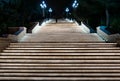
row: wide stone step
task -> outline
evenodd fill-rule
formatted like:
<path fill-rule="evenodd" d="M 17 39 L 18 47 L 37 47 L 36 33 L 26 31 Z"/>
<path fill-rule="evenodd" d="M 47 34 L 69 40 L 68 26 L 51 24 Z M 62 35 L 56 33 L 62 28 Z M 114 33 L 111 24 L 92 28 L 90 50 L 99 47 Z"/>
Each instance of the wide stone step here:
<path fill-rule="evenodd" d="M 100 47 L 116 47 L 117 44 L 115 43 L 12 43 L 11 42 L 10 47 L 57 47 L 55 48 L 60 47 L 82 47 L 80 48 L 85 47 L 95 47 L 93 48 Z"/>
<path fill-rule="evenodd" d="M 80 76 L 89 77 L 109 77 L 107 76 L 112 77 L 120 77 L 120 73 L 111 73 L 113 74 L 107 73 L 60 73 L 62 74 L 58 73 L 5 73 L 2 75 L 1 73 L 0 76 L 7 76 L 11 77 L 9 76 L 14 77 L 12 76 L 21 77 L 82 77 Z"/>
<path fill-rule="evenodd" d="M 72 68 L 67 68 L 69 67 L 65 68 L 59 68 L 61 67 L 57 68 L 57 67 L 50 68 L 46 67 L 48 68 L 27 68 L 29 69 L 25 68 L 27 69 L 23 68 L 16 68 L 18 69 L 12 68 L 9 69 L 5 68 L 4 70 L 4 68 L 0 70 L 0 73 L 85 73 L 86 72 L 87 73 L 93 71 L 93 73 L 96 73 L 97 71 L 100 72 L 101 70 L 101 73 L 106 72 L 104 73 L 108 72 L 108 73 L 113 71 L 113 73 L 120 73 L 120 71 L 117 70 L 120 70 L 120 67 L 86 67 Z"/>
<path fill-rule="evenodd" d="M 99 56 L 97 57 L 102 56 L 120 56 L 120 53 L 16 53 L 10 52 L 12 53 L 0 53 L 1 56 L 5 56 L 3 55 L 7 56 L 11 56 L 9 55 L 13 56 L 18 55 L 18 56 L 22 56 L 22 55 L 27 57 L 28 56 L 32 56 L 30 57 L 35 56 L 86 56 L 84 57 L 89 56 Z"/>
<path fill-rule="evenodd" d="M 108 49 L 104 49 L 106 50 L 102 49 L 95 50 L 93 49 L 89 49 L 91 50 L 87 49 L 82 50 L 76 49 L 71 49 L 73 48 L 69 49 L 58 49 L 54 50 L 50 49 L 46 50 L 48 49 L 38 49 L 40 50 L 34 49 L 9 49 L 3 50 L 3 52 L 7 52 L 11 53 L 10 52 L 17 53 L 21 52 L 19 53 L 28 53 L 26 52 L 33 53 L 85 53 L 83 52 L 88 53 L 95 53 L 93 52 L 98 53 L 96 52 L 103 53 L 112 53 L 110 52 L 115 53 L 120 53 L 120 50 Z"/>
<path fill-rule="evenodd" d="M 76 55 L 68 56 L 64 56 L 66 55 L 60 56 L 62 55 L 56 56 L 50 56 L 52 55 L 47 56 L 41 55 L 43 56 L 28 56 L 22 55 L 24 56 L 20 55 L 15 55 L 13 56 L 0 56 L 0 61 L 2 59 L 6 59 L 4 60 L 9 59 L 23 59 L 24 60 L 25 59 L 38 60 L 36 59 L 41 60 L 71 60 L 69 59 L 74 60 L 86 60 L 84 61 L 89 60 L 120 60 L 120 56 L 97 56 L 99 55 L 93 56 L 83 56 L 79 55 L 81 56 L 78 55 L 74 56 Z"/>
<path fill-rule="evenodd" d="M 89 67 L 91 66 L 87 67 L 83 66 L 79 67 L 51 67 L 53 66 L 47 67 L 48 66 L 44 67 L 35 67 L 33 66 L 29 67 L 25 66 L 27 67 L 23 67 L 13 66 L 15 67 L 9 66 L 7 67 L 1 66 L 0 70 L 1 68 L 1 71 L 4 70 L 2 71 L 7 70 L 40 70 L 37 72 L 47 72 L 48 71 L 49 73 L 49 69 L 51 71 L 52 70 L 54 72 L 60 72 L 60 71 L 64 73 L 66 72 L 71 73 L 69 72 L 79 72 L 79 70 L 81 71 L 88 70 L 103 70 L 104 73 L 104 70 L 115 70 L 119 70 L 119 71 L 116 72 L 118 73 L 119 72 L 120 73 L 120 68 L 120 67 L 116 66 L 112 67 L 113 66 L 104 67 L 106 66 L 98 67 L 93 66 Z M 110 71 L 108 72 L 113 72 L 114 74 L 114 71 Z M 47 71 L 42 71 L 45 70 Z M 64 71 L 65 70 L 67 71 Z M 70 70 L 72 71 L 69 71 Z M 93 72 L 94 72 L 95 71 L 93 71 Z M 102 72 L 101 71 L 101 73 L 102 73 Z M 78 71 L 77 71 L 77 70 L 78 70 Z"/>
<path fill-rule="evenodd" d="M 11 58 L 13 59 L 0 59 L 0 62 L 3 63 L 18 63 L 29 64 L 27 63 L 32 64 L 41 64 L 39 63 L 43 64 L 47 64 L 45 63 L 52 64 L 58 64 L 56 63 L 63 64 L 80 64 L 85 63 L 89 64 L 87 63 L 93 64 L 97 64 L 95 63 L 102 64 L 100 63 L 104 64 L 108 63 L 109 64 L 116 64 L 120 63 L 120 60 L 111 60 L 105 59 L 107 60 L 103 59 L 105 60 L 95 60 L 97 59 L 89 60 L 68 60 L 70 59 L 65 60 L 61 59 L 60 61 L 60 59 L 56 60 L 53 59 L 52 61 L 52 59 L 48 60 L 43 60 L 39 59 L 35 60 L 36 59 L 32 59 L 28 58 L 30 59 L 24 59 L 26 58 L 22 59 L 21 58 L 19 59 L 13 58 L 15 59 Z"/>
<path fill-rule="evenodd" d="M 2 67 L 1 65 L 0 70 L 1 68 L 0 72 L 6 71 L 7 69 L 7 71 L 11 70 L 15 71 L 13 70 L 17 71 L 22 72 L 20 71 L 27 70 L 29 72 L 34 72 L 32 71 L 33 69 L 35 73 L 38 69 L 38 72 L 51 72 L 49 71 L 58 72 L 64 72 L 62 73 L 69 72 L 67 73 L 73 72 L 77 72 L 77 69 L 79 73 L 79 70 L 116 70 L 120 70 L 120 67 L 115 67 L 117 66 L 111 67 L 103 67 L 105 66 L 101 67 L 95 67 L 97 66 L 91 67 L 93 66 L 89 67 Z M 117 71 L 119 72 L 120 72 L 120 71 Z M 72 71 L 69 71 L 70 70 Z M 115 71 L 113 71 L 113 72 L 114 72 Z"/>
<path fill-rule="evenodd" d="M 83 76 L 79 77 L 12 77 L 6 76 L 8 77 L 0 77 L 0 80 L 22 80 L 26 81 L 27 80 L 34 80 L 39 81 L 37 80 L 42 81 L 119 81 L 120 79 L 120 77 L 108 77 L 110 76 L 106 77 L 81 77 Z"/>
<path fill-rule="evenodd" d="M 56 64 L 44 64 L 46 63 L 42 64 L 35 64 L 27 63 L 29 64 L 17 63 L 1 63 L 1 69 L 3 67 L 7 68 L 8 67 L 14 67 L 12 68 L 17 67 L 120 67 L 120 64 L 106 64 L 108 63 L 104 64 L 100 63 L 102 64 L 88 64 L 90 63 L 86 64 L 88 63 L 82 64 L 83 63 L 79 64 L 80 63 L 76 64 L 72 63 L 74 64 L 58 64 L 60 63 Z M 118 72 L 119 72 L 119 71 L 118 70 Z"/>
<path fill-rule="evenodd" d="M 5 49 L 10 50 L 120 50 L 120 48 L 116 47 L 112 47 L 112 48 L 107 47 L 105 48 L 106 47 L 102 48 L 104 47 L 100 48 L 101 47 L 95 48 L 84 48 L 72 47 L 73 48 L 69 47 L 62 47 L 56 48 L 58 47 L 54 48 L 56 47 L 52 48 L 48 47 L 46 48 L 32 47 L 8 47 Z"/>

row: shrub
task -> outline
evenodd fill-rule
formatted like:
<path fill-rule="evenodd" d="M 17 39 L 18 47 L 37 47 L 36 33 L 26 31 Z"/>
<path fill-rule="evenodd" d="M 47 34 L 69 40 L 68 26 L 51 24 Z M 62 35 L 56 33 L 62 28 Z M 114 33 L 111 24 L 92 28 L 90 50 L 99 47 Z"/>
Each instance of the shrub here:
<path fill-rule="evenodd" d="M 111 21 L 111 25 L 110 29 L 116 33 L 120 33 L 120 19 L 118 18 L 114 18 L 112 22 Z"/>

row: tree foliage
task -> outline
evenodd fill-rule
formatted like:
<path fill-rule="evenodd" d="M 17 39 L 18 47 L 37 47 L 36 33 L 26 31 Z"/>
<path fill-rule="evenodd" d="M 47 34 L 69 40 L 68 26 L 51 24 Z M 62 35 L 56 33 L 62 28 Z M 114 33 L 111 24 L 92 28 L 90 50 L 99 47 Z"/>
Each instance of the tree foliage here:
<path fill-rule="evenodd" d="M 76 14 L 75 12 L 74 14 L 83 21 L 85 22 L 94 28 L 100 25 L 105 25 L 109 27 L 109 29 L 112 25 L 114 20 L 115 23 L 115 19 L 116 19 L 116 21 L 120 22 L 118 19 L 115 18 L 118 18 L 120 17 L 120 10 L 119 12 L 120 6 L 120 0 L 78 0 L 79 2 L 79 6 L 76 10 Z"/>
<path fill-rule="evenodd" d="M 5 33 L 7 31 L 2 31 L 4 30 L 8 27 L 23 26 L 27 23 L 31 22 L 32 21 L 37 21 L 41 19 L 41 12 L 40 7 L 38 3 L 40 3 L 40 0 L 28 0 L 30 1 L 26 0 L 0 0 L 0 20 L 1 24 L 0 25 L 0 29 L 1 33 Z M 35 15 L 37 16 L 32 16 Z"/>

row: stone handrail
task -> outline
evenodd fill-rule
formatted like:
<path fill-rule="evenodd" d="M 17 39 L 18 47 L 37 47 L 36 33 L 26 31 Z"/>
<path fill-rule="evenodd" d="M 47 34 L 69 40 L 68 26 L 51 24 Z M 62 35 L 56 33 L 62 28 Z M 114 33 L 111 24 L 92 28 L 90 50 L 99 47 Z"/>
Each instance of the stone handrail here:
<path fill-rule="evenodd" d="M 24 27 L 19 27 L 19 30 L 13 34 L 9 34 L 8 36 L 8 40 L 9 39 L 13 42 L 19 42 L 26 34 L 26 28 Z"/>
<path fill-rule="evenodd" d="M 97 27 L 97 33 L 101 38 L 103 38 L 106 42 L 117 42 L 119 38 L 120 39 L 120 34 L 116 33 L 116 34 L 110 34 L 110 32 L 108 32 L 107 30 L 105 30 L 103 28 L 101 28 L 101 26 Z M 102 26 L 103 27 L 103 26 Z"/>
<path fill-rule="evenodd" d="M 39 26 L 39 22 L 36 22 L 36 24 L 32 30 L 32 33 L 34 33 L 34 32 Z"/>
<path fill-rule="evenodd" d="M 95 30 L 94 30 L 88 25 L 83 22 L 81 22 L 81 26 L 83 29 L 84 30 L 88 33 L 95 33 Z"/>
<path fill-rule="evenodd" d="M 33 33 L 37 26 L 39 26 L 39 22 L 35 22 L 33 26 L 31 27 L 30 28 L 29 30 L 28 28 L 28 33 Z"/>
<path fill-rule="evenodd" d="M 82 22 L 81 21 L 81 25 L 86 32 L 89 33 L 90 33 L 90 29 Z"/>

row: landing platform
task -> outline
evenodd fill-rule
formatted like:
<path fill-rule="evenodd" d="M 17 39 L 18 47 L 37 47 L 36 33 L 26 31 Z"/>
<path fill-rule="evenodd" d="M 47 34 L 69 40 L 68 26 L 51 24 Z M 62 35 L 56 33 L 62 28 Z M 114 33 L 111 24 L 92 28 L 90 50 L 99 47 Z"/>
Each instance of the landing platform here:
<path fill-rule="evenodd" d="M 73 22 L 71 22 L 67 20 L 58 20 L 57 24 L 54 20 L 50 20 L 48 21 L 42 26 L 37 27 L 38 29 L 32 34 L 28 34 L 20 41 L 23 42 L 62 42 L 60 43 L 65 42 L 69 42 L 67 43 L 74 42 L 74 43 L 77 42 L 75 43 L 80 42 L 104 42 L 104 40 L 103 40 L 95 33 L 86 33 L 85 30 L 82 29 L 82 27 Z"/>

